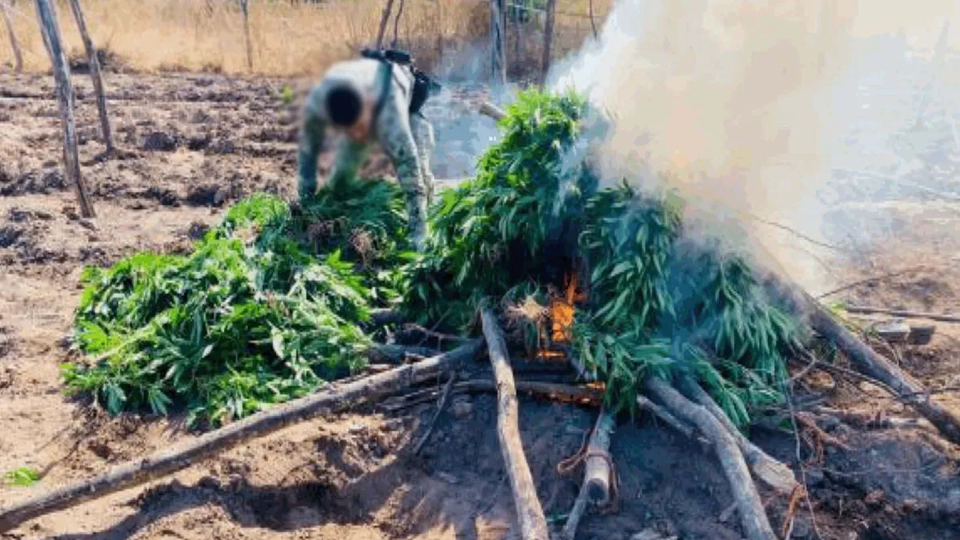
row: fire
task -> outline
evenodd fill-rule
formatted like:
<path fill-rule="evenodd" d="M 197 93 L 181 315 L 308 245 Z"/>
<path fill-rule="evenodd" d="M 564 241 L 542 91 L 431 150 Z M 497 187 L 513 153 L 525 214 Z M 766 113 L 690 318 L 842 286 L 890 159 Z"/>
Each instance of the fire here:
<path fill-rule="evenodd" d="M 550 302 L 549 311 L 550 337 L 547 343 L 554 345 L 568 345 L 571 339 L 570 330 L 574 320 L 576 303 L 584 300 L 586 295 L 578 289 L 578 281 L 576 272 L 569 272 L 564 277 L 563 294 L 553 297 Z M 542 359 L 565 359 L 564 352 L 547 348 L 541 348 L 538 352 L 537 356 Z"/>

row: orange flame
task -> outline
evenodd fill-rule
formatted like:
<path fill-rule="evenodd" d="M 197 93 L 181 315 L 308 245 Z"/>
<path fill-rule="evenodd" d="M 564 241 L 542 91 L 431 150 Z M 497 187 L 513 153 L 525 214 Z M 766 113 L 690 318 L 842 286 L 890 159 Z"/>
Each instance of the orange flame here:
<path fill-rule="evenodd" d="M 548 343 L 555 344 L 565 344 L 571 341 L 570 330 L 574 320 L 576 303 L 585 299 L 585 295 L 577 290 L 578 281 L 575 271 L 566 275 L 564 279 L 564 292 L 562 296 L 557 296 L 551 299 L 549 308 L 550 336 Z M 542 348 L 538 352 L 537 356 L 542 359 L 566 359 L 563 352 Z"/>

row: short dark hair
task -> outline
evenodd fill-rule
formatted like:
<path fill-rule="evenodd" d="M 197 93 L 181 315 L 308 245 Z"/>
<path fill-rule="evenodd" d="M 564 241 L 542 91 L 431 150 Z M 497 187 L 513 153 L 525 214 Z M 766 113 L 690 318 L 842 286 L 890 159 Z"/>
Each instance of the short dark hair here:
<path fill-rule="evenodd" d="M 354 89 L 347 86 L 341 86 L 331 90 L 327 95 L 326 102 L 327 114 L 333 124 L 340 126 L 350 126 L 354 124 L 360 116 L 361 110 L 361 101 L 358 92 Z"/>

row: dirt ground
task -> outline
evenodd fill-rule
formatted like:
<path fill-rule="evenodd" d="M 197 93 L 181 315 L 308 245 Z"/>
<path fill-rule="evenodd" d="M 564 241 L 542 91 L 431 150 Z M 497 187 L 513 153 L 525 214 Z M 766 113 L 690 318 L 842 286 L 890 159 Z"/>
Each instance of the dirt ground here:
<path fill-rule="evenodd" d="M 257 190 L 294 194 L 296 128 L 280 96 L 284 81 L 248 81 L 201 75 L 134 76 L 110 74 L 107 83 L 117 142 L 129 155 L 104 162 L 88 78 L 75 76 L 83 171 L 99 215 L 94 221 L 78 217 L 73 193 L 61 175 L 59 120 L 48 77 L 0 75 L 0 445 L 0 472 L 28 465 L 44 473 L 35 488 L 0 487 L 0 506 L 39 490 L 81 479 L 192 437 L 175 420 L 130 416 L 113 418 L 65 400 L 58 369 L 70 354 L 67 338 L 79 292 L 76 281 L 84 264 L 108 265 L 137 250 L 179 251 L 217 220 L 224 205 Z M 409 451 L 435 410 L 432 403 L 391 413 L 376 408 L 307 422 L 202 461 L 176 475 L 32 521 L 1 538 L 135 538 L 498 539 L 515 538 L 513 507 L 496 437 L 494 397 L 488 395 L 459 396 L 440 418 L 430 443 L 417 459 Z M 792 538 L 960 540 L 960 449 L 937 438 L 923 423 L 907 424 L 913 415 L 867 382 L 821 375 L 806 378 L 798 400 L 824 399 L 830 407 L 863 415 L 820 415 L 820 427 L 844 444 L 827 444 L 819 461 L 803 444 L 804 474 L 812 495 L 813 514 L 802 508 Z M 739 539 L 737 518 L 724 511 L 732 501 L 728 486 L 713 456 L 645 416 L 621 419 L 611 447 L 619 478 L 616 509 L 603 514 L 589 514 L 582 523 L 578 539 L 627 539 L 645 530 L 686 539 Z M 841 284 L 904 269 L 897 277 L 852 288 L 830 297 L 865 304 L 939 312 L 956 311 L 960 294 L 960 234 L 954 233 L 960 205 L 920 199 L 891 204 L 872 202 L 838 211 L 843 219 L 880 215 L 910 223 L 872 247 L 836 257 L 829 264 Z M 560 526 L 577 492 L 581 471 L 560 475 L 555 466 L 577 451 L 596 414 L 590 409 L 524 398 L 520 418 L 526 450 L 546 514 Z M 438 179 L 468 175 L 478 142 L 493 132 L 492 122 L 469 114 L 483 92 L 467 87 L 453 89 L 427 111 L 437 121 L 438 145 L 433 166 Z M 937 322 L 937 331 L 930 345 L 894 345 L 897 359 L 957 411 L 960 405 L 960 326 Z M 755 426 L 750 435 L 771 454 L 800 470 L 793 432 Z M 364 174 L 391 172 L 385 159 L 375 153 Z M 771 513 L 779 517 L 786 501 L 771 500 Z"/>

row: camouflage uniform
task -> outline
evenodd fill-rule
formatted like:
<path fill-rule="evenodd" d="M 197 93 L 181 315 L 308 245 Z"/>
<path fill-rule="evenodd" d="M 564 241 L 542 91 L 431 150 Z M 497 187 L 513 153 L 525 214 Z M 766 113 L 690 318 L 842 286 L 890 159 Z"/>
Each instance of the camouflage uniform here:
<path fill-rule="evenodd" d="M 331 67 L 320 82 L 312 88 L 305 105 L 298 152 L 298 195 L 302 201 L 316 193 L 317 186 L 317 159 L 327 130 L 337 131 L 346 135 L 341 142 L 329 181 L 333 184 L 354 178 L 366 154 L 368 145 L 375 137 L 394 164 L 400 185 L 406 194 L 409 223 L 415 245 L 420 249 L 426 233 L 428 200 L 432 197 L 434 179 L 430 169 L 428 156 L 435 144 L 432 126 L 420 113 L 409 113 L 414 77 L 409 67 L 395 64 L 388 70 L 386 64 L 377 60 L 364 58 L 337 63 Z M 330 100 L 331 92 L 347 88 L 359 97 L 360 108 L 357 116 L 336 111 L 338 102 Z M 378 112 L 376 102 L 384 100 Z M 385 76 L 392 78 L 387 85 Z"/>

